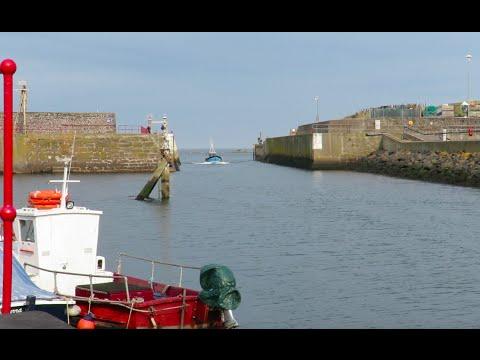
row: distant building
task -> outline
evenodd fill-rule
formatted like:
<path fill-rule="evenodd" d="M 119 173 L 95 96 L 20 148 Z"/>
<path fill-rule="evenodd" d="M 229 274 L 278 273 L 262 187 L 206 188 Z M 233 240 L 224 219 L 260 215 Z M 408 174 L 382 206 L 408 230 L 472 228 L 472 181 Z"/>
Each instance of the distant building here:
<path fill-rule="evenodd" d="M 439 105 L 429 104 L 430 105 L 414 104 L 407 104 L 387 105 L 371 108 L 363 109 L 352 115 L 345 118 L 379 119 L 380 118 L 408 118 L 431 117 L 480 117 L 480 101 L 476 100 L 473 100 L 467 103 L 463 102 L 447 103 Z"/>

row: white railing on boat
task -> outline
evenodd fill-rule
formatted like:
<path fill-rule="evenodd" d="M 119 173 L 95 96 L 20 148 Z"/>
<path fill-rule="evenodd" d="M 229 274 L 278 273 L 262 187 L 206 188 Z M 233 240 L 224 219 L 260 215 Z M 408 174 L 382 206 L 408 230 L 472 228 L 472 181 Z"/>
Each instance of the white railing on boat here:
<path fill-rule="evenodd" d="M 129 255 L 125 253 L 120 253 L 118 260 L 117 273 L 121 275 L 122 261 L 122 257 L 129 258 L 151 263 L 151 272 L 150 283 L 153 287 L 155 269 L 155 265 L 161 265 L 180 268 L 178 287 L 182 287 L 183 273 L 183 269 L 189 269 L 200 270 L 201 268 L 199 267 L 169 263 L 146 258 Z"/>
<path fill-rule="evenodd" d="M 42 271 L 49 272 L 54 274 L 54 293 L 60 295 L 65 296 L 69 296 L 58 292 L 57 281 L 57 274 L 88 277 L 89 281 L 90 297 L 93 298 L 94 291 L 92 279 L 95 278 L 123 279 L 125 287 L 127 302 L 130 303 L 130 297 L 128 285 L 128 280 L 127 276 L 121 275 L 103 275 L 89 274 L 69 272 L 48 269 L 42 268 L 32 264 L 24 263 L 24 268 L 31 267 Z"/>
<path fill-rule="evenodd" d="M 88 313 L 90 313 L 92 302 L 110 304 L 125 307 L 130 310 L 128 319 L 126 325 L 127 329 L 131 320 L 132 311 L 143 313 L 151 313 L 151 309 L 147 310 L 138 309 L 134 308 L 137 301 L 136 298 L 130 299 L 130 295 L 128 285 L 128 280 L 127 276 L 121 275 L 102 275 L 78 273 L 60 271 L 42 268 L 32 264 L 24 263 L 25 271 L 28 266 L 39 270 L 49 272 L 54 274 L 54 293 L 61 296 L 72 299 L 88 301 Z M 123 301 L 104 299 L 99 299 L 94 297 L 93 278 L 104 278 L 123 279 L 125 287 L 127 301 L 127 305 Z M 90 297 L 75 296 L 58 293 L 57 285 L 57 274 L 89 277 L 89 283 Z M 187 266 L 161 262 L 154 260 L 136 257 L 121 253 L 119 259 L 119 269 L 121 264 L 121 256 L 151 262 L 153 267 L 156 264 L 176 267 L 180 267 L 182 275 L 183 271 L 182 268 L 196 269 L 200 269 L 199 267 Z M 165 311 L 177 308 L 181 309 L 181 320 L 179 326 L 180 330 L 184 328 L 184 316 L 186 309 L 190 305 L 186 303 L 186 289 L 183 289 L 181 297 L 182 297 L 182 305 L 163 309 Z M 151 317 L 154 329 L 158 326 Z M 68 309 L 67 310 L 68 323 L 70 324 L 70 319 Z M 151 285 L 153 288 L 153 279 Z M 152 268 L 152 276 L 154 271 Z M 179 284 L 181 284 L 181 276 L 180 280 Z"/>

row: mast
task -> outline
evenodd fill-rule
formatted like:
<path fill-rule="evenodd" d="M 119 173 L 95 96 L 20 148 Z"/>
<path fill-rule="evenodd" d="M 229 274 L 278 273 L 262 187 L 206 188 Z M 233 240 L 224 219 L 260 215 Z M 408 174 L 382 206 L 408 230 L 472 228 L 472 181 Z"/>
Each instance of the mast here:
<path fill-rule="evenodd" d="M 210 139 L 210 146 L 209 155 L 213 155 L 216 154 L 216 151 L 215 151 L 212 139 Z"/>
<path fill-rule="evenodd" d="M 0 71 L 3 75 L 4 79 L 4 175 L 4 201 L 3 206 L 0 210 L 0 216 L 4 222 L 3 261 L 3 279 L 2 302 L 1 314 L 9 314 L 11 309 L 12 277 L 12 249 L 13 227 L 13 222 L 16 216 L 16 210 L 13 204 L 13 123 L 12 119 L 13 107 L 13 75 L 16 70 L 16 65 L 14 61 L 10 59 L 4 59 L 0 65 Z"/>

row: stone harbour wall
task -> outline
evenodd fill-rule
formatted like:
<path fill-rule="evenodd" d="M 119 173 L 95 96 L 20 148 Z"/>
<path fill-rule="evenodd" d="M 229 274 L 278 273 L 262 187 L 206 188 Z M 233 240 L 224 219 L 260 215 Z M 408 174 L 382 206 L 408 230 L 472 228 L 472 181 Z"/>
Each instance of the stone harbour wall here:
<path fill-rule="evenodd" d="M 161 157 L 159 140 L 157 136 L 153 135 L 109 134 L 75 134 L 74 154 L 71 171 L 78 173 L 115 173 L 138 172 L 153 172 Z M 71 155 L 74 134 L 16 134 L 14 140 L 14 173 L 43 173 L 62 172 L 63 164 L 56 159 Z M 0 166 L 3 171 L 3 139 L 0 139 Z"/>
<path fill-rule="evenodd" d="M 68 132 L 101 134 L 106 133 L 116 133 L 116 120 L 115 113 L 87 112 L 26 112 L 26 129 L 22 113 L 14 112 L 13 116 L 15 127 L 15 131 L 18 133 L 70 133 Z M 0 114 L 0 129 L 3 129 L 3 111 Z"/>

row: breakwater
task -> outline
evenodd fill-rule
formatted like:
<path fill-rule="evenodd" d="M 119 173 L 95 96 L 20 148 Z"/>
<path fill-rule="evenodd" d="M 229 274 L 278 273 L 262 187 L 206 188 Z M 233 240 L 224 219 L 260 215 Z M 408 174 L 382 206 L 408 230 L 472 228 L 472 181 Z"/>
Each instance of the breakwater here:
<path fill-rule="evenodd" d="M 479 139 L 444 141 L 424 141 L 412 136 L 402 140 L 400 134 L 393 135 L 388 133 L 371 135 L 365 132 L 356 131 L 352 132 L 339 132 L 304 134 L 266 139 L 262 144 L 255 144 L 255 160 L 266 162 L 315 170 L 324 170 L 339 169 L 373 173 L 406 178 L 470 186 L 480 186 L 480 143 Z"/>
<path fill-rule="evenodd" d="M 254 154 L 256 160 L 266 162 L 314 170 L 350 169 L 355 162 L 379 148 L 381 141 L 381 136 L 371 136 L 367 137 L 363 132 L 337 133 L 318 133 L 279 137 L 271 138 L 267 138 L 264 143 L 255 145 Z"/>
<path fill-rule="evenodd" d="M 397 151 L 408 148 L 412 151 L 441 151 L 454 152 L 463 151 L 474 152 L 479 151 L 480 131 L 480 118 L 443 117 L 397 118 L 382 117 L 377 119 L 369 118 L 347 118 L 307 124 L 298 126 L 294 134 L 286 136 L 267 138 L 262 143 L 254 145 L 254 155 L 256 160 L 282 165 L 299 167 L 312 170 L 343 169 L 347 170 L 352 169 L 359 160 L 373 152 L 382 149 Z M 447 141 L 443 141 L 443 132 L 448 133 Z M 468 134 L 469 130 L 473 130 L 472 134 Z"/>
<path fill-rule="evenodd" d="M 149 135 L 115 134 L 75 134 L 70 133 L 58 134 L 16 134 L 14 140 L 14 173 L 45 173 L 62 172 L 63 164 L 57 159 L 66 156 L 70 156 L 72 152 L 72 146 L 75 136 L 74 154 L 71 171 L 77 173 L 122 173 L 151 172 L 155 170 L 161 158 L 161 141 L 159 137 L 153 134 Z M 0 138 L 0 165 L 3 170 L 3 140 Z"/>
<path fill-rule="evenodd" d="M 352 169 L 356 171 L 374 173 L 398 177 L 459 185 L 480 187 L 480 152 L 472 153 L 463 151 L 451 153 L 444 151 L 417 151 L 403 150 L 397 151 L 379 150 L 359 160 Z"/>

